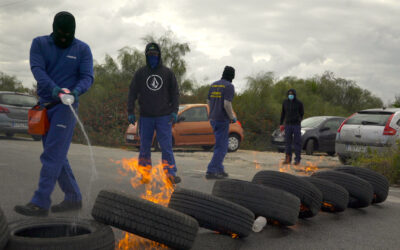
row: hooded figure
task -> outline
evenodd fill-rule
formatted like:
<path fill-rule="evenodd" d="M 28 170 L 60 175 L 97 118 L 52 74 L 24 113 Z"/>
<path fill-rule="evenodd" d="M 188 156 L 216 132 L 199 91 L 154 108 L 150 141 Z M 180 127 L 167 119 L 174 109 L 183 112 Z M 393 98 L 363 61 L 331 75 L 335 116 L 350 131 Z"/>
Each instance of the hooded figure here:
<path fill-rule="evenodd" d="M 208 103 L 210 111 L 209 117 L 211 126 L 212 126 L 215 138 L 214 154 L 208 166 L 206 174 L 206 179 L 222 179 L 228 177 L 228 173 L 225 172 L 223 164 L 224 158 L 228 150 L 229 126 L 230 122 L 235 123 L 237 120 L 232 108 L 232 103 L 234 96 L 234 88 L 232 81 L 235 76 L 235 69 L 230 66 L 225 66 L 221 80 L 214 82 L 209 89 L 208 98 Z"/>
<path fill-rule="evenodd" d="M 138 98 L 140 109 L 139 107 L 140 118 L 139 123 L 140 143 L 139 165 L 144 168 L 150 173 L 151 161 L 151 147 L 153 143 L 154 132 L 156 131 L 157 139 L 161 147 L 162 153 L 162 158 L 165 172 L 172 183 L 179 183 L 180 179 L 176 174 L 177 170 L 172 149 L 172 123 L 176 122 L 179 103 L 179 90 L 175 75 L 169 68 L 165 67 L 162 63 L 161 51 L 159 45 L 155 43 L 148 43 L 145 50 L 146 65 L 135 72 L 130 87 L 128 99 L 128 121 L 132 124 L 136 124 L 135 107 L 135 103 Z M 142 176 L 142 182 L 148 182 L 149 176 Z"/>
<path fill-rule="evenodd" d="M 303 118 L 304 114 L 304 110 L 302 102 L 297 99 L 295 89 L 289 89 L 287 93 L 288 98 L 283 102 L 280 122 L 281 128 L 280 126 L 281 131 L 285 130 L 286 153 L 285 164 L 290 164 L 292 156 L 292 141 L 294 141 L 295 155 L 295 165 L 300 164 L 301 156 L 301 122 Z"/>
<path fill-rule="evenodd" d="M 55 15 L 53 26 L 53 33 L 49 35 L 36 37 L 32 42 L 30 53 L 30 64 L 32 73 L 37 83 L 37 89 L 40 105 L 47 105 L 47 114 L 50 125 L 48 132 L 42 136 L 43 152 L 40 157 L 42 166 L 38 188 L 35 192 L 31 200 L 27 205 L 15 207 L 15 211 L 21 214 L 31 216 L 42 216 L 47 215 L 50 208 L 53 213 L 80 209 L 82 205 L 82 196 L 77 182 L 74 176 L 67 157 L 76 122 L 74 115 L 68 106 L 60 103 L 59 93 L 65 93 L 61 88 L 66 88 L 76 97 L 72 106 L 78 113 L 78 97 L 90 88 L 93 82 L 93 60 L 90 48 L 86 43 L 74 38 L 75 30 L 75 20 L 71 13 L 61 12 Z M 51 195 L 57 183 L 65 194 L 64 199 L 60 204 L 51 206 Z"/>
<path fill-rule="evenodd" d="M 61 48 L 65 49 L 71 45 L 74 39 L 75 30 L 76 26 L 74 17 L 71 13 L 64 11 L 57 13 L 54 18 L 53 25 L 53 31 L 52 36 L 56 45 Z"/>

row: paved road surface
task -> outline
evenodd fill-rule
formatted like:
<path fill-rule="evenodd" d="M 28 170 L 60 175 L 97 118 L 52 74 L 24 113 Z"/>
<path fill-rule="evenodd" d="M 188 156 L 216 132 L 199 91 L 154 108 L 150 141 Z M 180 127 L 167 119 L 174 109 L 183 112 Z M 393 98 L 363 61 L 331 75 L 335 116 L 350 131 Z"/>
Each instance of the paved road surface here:
<path fill-rule="evenodd" d="M 227 236 L 219 235 L 205 229 L 200 229 L 194 245 L 193 249 L 362 249 L 400 249 L 400 188 L 391 188 L 389 198 L 385 203 L 368 207 L 364 209 L 349 209 L 339 214 L 320 213 L 316 217 L 306 220 L 300 220 L 296 226 L 285 228 L 267 226 L 261 233 L 254 233 L 244 239 L 232 239 Z M 8 222 L 24 218 L 13 211 L 14 205 L 27 203 L 36 189 L 41 165 L 39 160 L 39 156 L 42 150 L 41 143 L 22 138 L 9 139 L 0 136 L 0 204 L 6 215 Z M 138 152 L 126 150 L 101 147 L 94 147 L 95 159 L 99 178 L 90 184 L 91 168 L 87 146 L 74 144 L 70 148 L 69 158 L 71 165 L 84 196 L 84 207 L 79 214 L 65 213 L 56 216 L 78 216 L 84 218 L 91 218 L 90 213 L 93 202 L 99 190 L 107 188 L 120 190 L 139 195 L 143 192 L 143 188 L 133 189 L 130 185 L 128 176 L 123 177 L 118 172 L 119 166 L 111 161 L 126 158 L 137 157 Z M 199 150 L 176 150 L 176 161 L 179 169 L 179 173 L 183 180 L 179 186 L 210 193 L 214 181 L 207 181 L 204 177 L 206 167 L 212 153 Z M 229 154 L 226 160 L 226 170 L 230 173 L 231 177 L 244 180 L 250 180 L 257 171 L 264 169 L 279 170 L 279 163 L 282 158 L 282 154 L 267 152 L 240 151 Z M 326 168 L 339 164 L 336 157 L 321 156 L 304 156 L 304 162 Z M 54 204 L 59 202 L 64 198 L 58 186 L 52 196 Z M 160 153 L 153 153 L 153 162 L 160 160 Z M 121 236 L 121 231 L 116 229 L 115 233 L 118 240 Z"/>

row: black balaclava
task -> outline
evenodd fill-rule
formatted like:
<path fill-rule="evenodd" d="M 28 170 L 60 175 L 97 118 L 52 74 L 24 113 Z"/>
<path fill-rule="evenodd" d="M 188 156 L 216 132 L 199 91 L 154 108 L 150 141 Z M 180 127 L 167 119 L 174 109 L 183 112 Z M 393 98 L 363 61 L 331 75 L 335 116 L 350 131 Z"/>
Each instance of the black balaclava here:
<path fill-rule="evenodd" d="M 222 76 L 222 79 L 224 79 L 230 82 L 234 79 L 235 75 L 235 69 L 233 67 L 229 66 L 225 66 Z"/>
<path fill-rule="evenodd" d="M 71 13 L 64 11 L 57 13 L 55 17 L 54 16 L 53 27 L 53 31 L 52 36 L 56 45 L 61 48 L 65 49 L 71 45 L 74 39 L 75 29 L 76 25 L 74 16 Z"/>

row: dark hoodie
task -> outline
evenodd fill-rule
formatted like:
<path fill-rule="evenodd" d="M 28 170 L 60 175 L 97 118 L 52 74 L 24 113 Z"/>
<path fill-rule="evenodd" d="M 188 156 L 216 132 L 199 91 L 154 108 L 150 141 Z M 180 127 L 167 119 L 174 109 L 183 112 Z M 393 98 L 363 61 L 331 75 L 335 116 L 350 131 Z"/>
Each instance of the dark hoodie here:
<path fill-rule="evenodd" d="M 163 66 L 161 58 L 161 52 L 159 46 L 155 43 L 148 43 L 145 52 L 147 54 L 149 47 L 153 45 L 158 49 L 160 58 L 159 64 L 156 68 L 152 69 L 150 67 L 146 57 L 146 66 L 143 67 L 136 71 L 132 80 L 130 87 L 128 99 L 128 114 L 135 114 L 135 103 L 136 99 L 139 99 L 140 115 L 144 117 L 154 117 L 168 115 L 174 112 L 177 113 L 179 104 L 179 90 L 175 75 L 169 68 Z"/>
<path fill-rule="evenodd" d="M 289 89 L 287 93 L 288 94 L 290 93 L 288 92 L 293 92 L 294 96 L 294 99 L 292 100 L 287 99 L 283 101 L 280 123 L 282 126 L 284 122 L 287 125 L 300 125 L 304 115 L 304 110 L 302 102 L 297 99 L 296 97 L 296 93 L 295 89 Z"/>

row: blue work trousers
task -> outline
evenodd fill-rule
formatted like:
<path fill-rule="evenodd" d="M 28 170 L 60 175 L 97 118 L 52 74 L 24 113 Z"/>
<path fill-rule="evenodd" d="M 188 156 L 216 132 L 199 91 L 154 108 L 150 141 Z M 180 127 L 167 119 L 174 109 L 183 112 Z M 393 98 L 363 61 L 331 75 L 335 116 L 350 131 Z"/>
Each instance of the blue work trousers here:
<path fill-rule="evenodd" d="M 156 137 L 160 145 L 162 153 L 162 162 L 164 166 L 164 169 L 169 175 L 176 176 L 177 169 L 176 166 L 172 146 L 172 119 L 170 115 L 154 117 L 140 117 L 139 123 L 140 143 L 139 165 L 142 167 L 147 167 L 152 165 L 151 158 L 151 147 L 153 142 L 154 130 L 156 133 Z"/>
<path fill-rule="evenodd" d="M 294 144 L 295 156 L 295 162 L 300 162 L 301 158 L 301 125 L 285 125 L 285 129 L 286 155 L 290 155 L 289 156 L 291 160 L 292 154 L 292 143 Z"/>
<path fill-rule="evenodd" d="M 208 166 L 207 173 L 220 173 L 224 172 L 224 168 L 223 163 L 226 153 L 227 155 L 228 147 L 229 127 L 230 121 L 228 120 L 210 120 L 210 123 L 213 129 L 214 134 L 215 138 L 215 144 L 213 156 Z"/>
<path fill-rule="evenodd" d="M 64 199 L 70 201 L 80 201 L 82 198 L 80 190 L 73 174 L 67 158 L 67 155 L 72 138 L 76 120 L 68 105 L 59 104 L 47 111 L 48 118 L 50 123 L 50 130 L 42 137 L 42 141 L 44 150 L 40 157 L 42 165 L 38 189 L 35 192 L 31 202 L 45 209 L 49 209 L 51 202 L 50 196 L 53 191 L 57 181 L 61 189 L 65 194 Z"/>

